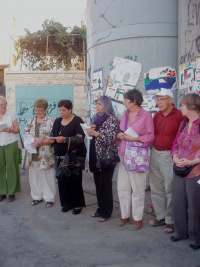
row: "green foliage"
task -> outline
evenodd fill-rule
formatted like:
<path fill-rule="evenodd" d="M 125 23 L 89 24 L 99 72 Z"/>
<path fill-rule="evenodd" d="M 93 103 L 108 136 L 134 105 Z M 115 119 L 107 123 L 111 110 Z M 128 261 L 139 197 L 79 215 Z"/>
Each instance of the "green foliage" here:
<path fill-rule="evenodd" d="M 75 26 L 71 32 L 70 32 L 68 27 L 64 27 L 61 23 L 50 20 L 45 20 L 41 27 L 43 27 L 42 31 L 38 30 L 37 32 L 32 33 L 27 29 L 25 29 L 26 33 L 25 36 L 20 37 L 16 43 L 15 46 L 17 52 L 16 61 L 21 60 L 21 64 L 25 64 L 29 70 L 47 70 L 58 69 L 63 68 L 67 70 L 71 64 L 71 59 L 77 55 L 81 58 L 83 58 L 85 53 L 86 33 L 86 28 L 84 27 L 80 28 Z"/>

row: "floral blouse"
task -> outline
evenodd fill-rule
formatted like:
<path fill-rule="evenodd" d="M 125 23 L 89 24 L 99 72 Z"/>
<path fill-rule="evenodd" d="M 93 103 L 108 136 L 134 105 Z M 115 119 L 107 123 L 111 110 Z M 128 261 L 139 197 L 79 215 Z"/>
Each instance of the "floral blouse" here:
<path fill-rule="evenodd" d="M 188 121 L 186 124 L 185 128 L 180 132 L 181 125 L 180 127 L 173 144 L 171 151 L 172 156 L 177 153 L 178 158 L 184 158 L 190 160 L 192 160 L 196 158 L 200 158 L 200 137 L 199 128 L 200 118 L 193 122 L 189 135 L 188 132 Z M 197 164 L 187 177 L 188 178 L 194 178 L 200 176 L 200 164 Z"/>
<path fill-rule="evenodd" d="M 109 117 L 102 125 L 99 129 L 98 132 L 101 134 L 96 138 L 95 139 L 95 148 L 97 160 L 100 157 L 102 150 L 110 151 L 111 149 L 118 154 L 118 149 L 116 141 L 119 124 L 117 118 L 113 117 Z"/>
<path fill-rule="evenodd" d="M 37 164 L 38 169 L 47 169 L 53 166 L 54 166 L 54 154 L 53 147 L 50 145 L 46 145 L 48 146 L 43 146 L 39 147 L 39 152 L 38 150 L 39 156 L 39 161 L 37 161 L 38 165 Z M 50 134 L 51 133 L 54 121 L 54 118 L 50 117 L 51 116 L 46 115 L 39 129 L 39 138 L 41 138 L 46 139 Z M 28 133 L 32 135 L 33 136 L 35 136 L 35 128 L 36 116 L 31 118 L 30 118 L 26 125 L 25 130 L 24 128 L 24 133 Z M 31 154 L 29 154 L 29 160 L 31 161 L 32 159 Z"/>

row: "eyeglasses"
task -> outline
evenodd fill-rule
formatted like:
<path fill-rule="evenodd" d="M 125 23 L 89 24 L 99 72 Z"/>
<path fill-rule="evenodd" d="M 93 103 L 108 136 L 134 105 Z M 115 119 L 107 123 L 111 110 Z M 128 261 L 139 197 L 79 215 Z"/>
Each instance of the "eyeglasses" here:
<path fill-rule="evenodd" d="M 41 113 L 45 111 L 44 109 L 34 109 L 34 112 L 37 113 Z"/>
<path fill-rule="evenodd" d="M 168 97 L 166 98 L 156 99 L 156 102 L 163 102 L 168 99 L 170 98 Z"/>

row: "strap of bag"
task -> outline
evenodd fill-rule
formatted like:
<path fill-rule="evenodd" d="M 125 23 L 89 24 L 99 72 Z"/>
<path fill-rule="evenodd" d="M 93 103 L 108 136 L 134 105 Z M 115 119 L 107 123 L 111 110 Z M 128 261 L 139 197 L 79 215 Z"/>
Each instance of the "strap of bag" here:
<path fill-rule="evenodd" d="M 128 113 L 126 113 L 125 120 L 125 132 L 127 130 L 128 126 Z"/>
<path fill-rule="evenodd" d="M 24 149 L 24 144 L 20 133 L 19 131 L 20 142 L 21 140 L 22 149 Z"/>

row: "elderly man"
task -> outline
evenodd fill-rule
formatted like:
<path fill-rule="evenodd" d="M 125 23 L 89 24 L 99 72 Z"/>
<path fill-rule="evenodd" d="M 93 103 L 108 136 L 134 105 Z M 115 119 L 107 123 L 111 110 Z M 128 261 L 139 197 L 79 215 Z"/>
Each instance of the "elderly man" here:
<path fill-rule="evenodd" d="M 159 111 L 155 114 L 154 118 L 155 138 L 153 144 L 153 148 L 151 154 L 149 178 L 150 176 L 151 197 L 155 211 L 156 219 L 149 222 L 154 227 L 165 225 L 164 232 L 168 233 L 172 233 L 174 230 L 172 215 L 172 204 L 171 206 L 172 198 L 172 159 L 170 153 L 171 148 L 177 132 L 179 128 L 180 124 L 184 119 L 181 113 L 173 104 L 173 94 L 170 90 L 162 88 L 158 94 L 157 92 L 157 104 Z"/>

